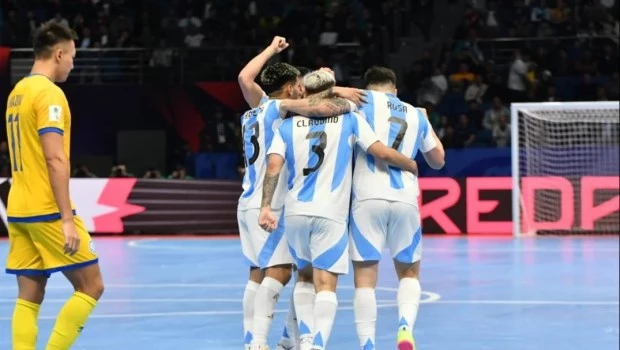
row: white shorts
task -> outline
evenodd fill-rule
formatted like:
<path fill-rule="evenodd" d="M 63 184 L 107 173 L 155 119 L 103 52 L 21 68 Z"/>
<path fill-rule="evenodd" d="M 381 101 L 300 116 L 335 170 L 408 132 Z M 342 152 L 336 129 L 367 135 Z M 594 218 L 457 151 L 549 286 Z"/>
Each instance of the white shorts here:
<path fill-rule="evenodd" d="M 259 209 L 238 210 L 238 221 L 242 251 L 244 256 L 251 267 L 257 267 L 263 269 L 278 265 L 293 264 L 293 260 L 290 254 L 287 241 L 284 235 L 284 217 L 281 210 L 273 212 L 279 219 L 278 228 L 274 232 L 270 233 L 262 229 L 258 223 Z"/>
<path fill-rule="evenodd" d="M 289 244 L 291 250 L 291 254 L 296 262 L 298 270 L 302 269 L 309 265 L 314 268 L 331 272 L 337 274 L 344 274 L 348 273 L 349 266 L 348 245 L 348 235 L 347 224 L 321 217 L 295 215 L 286 217 L 285 224 L 287 228 L 286 233 Z"/>
<path fill-rule="evenodd" d="M 394 260 L 408 264 L 421 260 L 422 250 L 420 213 L 419 208 L 407 203 L 373 199 L 361 201 L 354 200 L 351 207 L 350 230 L 350 253 L 352 261 L 380 261 L 383 249 L 387 246 Z"/>

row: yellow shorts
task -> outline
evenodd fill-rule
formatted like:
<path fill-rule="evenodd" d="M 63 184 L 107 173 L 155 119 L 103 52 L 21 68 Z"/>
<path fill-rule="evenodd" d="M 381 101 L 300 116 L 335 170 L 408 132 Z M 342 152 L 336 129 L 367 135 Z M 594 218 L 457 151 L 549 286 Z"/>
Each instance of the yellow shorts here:
<path fill-rule="evenodd" d="M 80 218 L 75 215 L 74 220 L 77 231 L 80 236 L 80 245 L 79 250 L 75 255 L 71 256 L 64 253 L 65 238 L 63 233 L 61 220 L 26 223 L 8 223 L 9 245 L 9 250 L 6 267 L 6 273 L 20 275 L 43 275 L 49 277 L 51 273 L 81 268 L 98 262 L 98 257 L 95 252 L 94 243 L 84 224 Z"/>

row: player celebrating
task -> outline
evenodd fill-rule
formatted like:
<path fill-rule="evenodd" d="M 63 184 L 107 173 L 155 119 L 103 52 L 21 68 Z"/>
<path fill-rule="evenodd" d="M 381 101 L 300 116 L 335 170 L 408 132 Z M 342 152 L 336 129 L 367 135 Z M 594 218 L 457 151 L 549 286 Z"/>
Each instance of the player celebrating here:
<path fill-rule="evenodd" d="M 76 51 L 74 41 L 76 36 L 68 27 L 49 21 L 34 32 L 34 51 L 35 61 L 30 75 L 17 83 L 8 98 L 6 117 L 13 181 L 9 194 L 7 210 L 9 239 L 9 251 L 5 272 L 17 275 L 18 295 L 12 319 L 12 335 L 13 349 L 35 349 L 38 332 L 37 320 L 48 277 L 54 272 L 62 272 L 74 287 L 75 292 L 61 309 L 46 348 L 50 350 L 69 349 L 81 332 L 89 316 L 103 293 L 103 283 L 93 243 L 81 220 L 77 217 L 69 196 L 71 116 L 65 94 L 54 82 L 64 82 L 73 68 L 73 61 Z"/>
<path fill-rule="evenodd" d="M 355 283 L 354 310 L 358 336 L 363 350 L 375 349 L 375 325 L 377 314 L 375 291 L 378 263 L 385 245 L 390 249 L 400 283 L 397 295 L 399 318 L 398 349 L 411 350 L 415 348 L 412 333 L 417 314 L 421 292 L 419 280 L 419 270 L 421 254 L 421 232 L 420 213 L 417 202 L 419 191 L 417 177 L 390 166 L 358 149 L 353 179 L 353 199 L 351 207 L 350 234 L 350 251 L 353 262 Z M 444 150 L 426 117 L 420 111 L 396 98 L 396 76 L 389 68 L 371 67 L 365 74 L 368 103 L 362 108 L 362 112 L 380 140 L 413 160 L 418 151 L 422 151 L 427 162 L 435 170 L 444 166 Z"/>
<path fill-rule="evenodd" d="M 265 166 L 265 145 L 269 144 L 282 116 L 289 110 L 301 115 L 331 116 L 348 112 L 352 107 L 344 99 L 331 99 L 327 94 L 308 100 L 292 100 L 305 94 L 300 78 L 301 72 L 286 64 L 276 64 L 265 69 L 261 75 L 261 82 L 268 91 L 269 95 L 255 82 L 256 77 L 269 59 L 289 46 L 284 38 L 276 36 L 268 47 L 248 63 L 239 74 L 239 83 L 245 99 L 254 110 L 250 111 L 247 118 L 242 119 L 246 168 L 244 183 L 244 192 L 240 200 L 238 216 L 244 254 L 250 261 L 250 277 L 244 292 L 243 303 L 244 335 L 246 348 L 250 348 L 250 342 L 266 348 L 266 336 L 270 328 L 276 297 L 283 286 L 290 278 L 290 264 L 286 239 L 282 238 L 283 224 L 277 235 L 269 235 L 258 226 L 256 217 L 260 206 L 261 189 Z M 289 311 L 278 349 L 293 349 L 299 341 L 293 300 L 291 300 Z M 364 99 L 360 89 L 339 88 L 339 94 L 359 103 Z M 300 289 L 300 293 L 305 293 L 314 299 L 314 286 L 310 283 L 298 283 L 296 287 Z M 269 265 L 260 265 L 257 256 L 260 252 L 273 253 Z M 280 249 L 277 253 L 264 249 L 267 242 L 273 242 L 280 238 Z M 278 272 L 276 277 L 270 276 L 264 280 L 264 273 L 268 266 L 273 273 Z M 277 261 L 282 261 L 284 265 L 278 265 Z M 254 332 L 254 323 L 258 324 Z"/>
<path fill-rule="evenodd" d="M 347 220 L 349 209 L 353 149 L 349 142 L 352 137 L 358 145 L 380 159 L 410 171 L 417 171 L 416 162 L 381 144 L 364 119 L 354 112 L 343 115 L 321 119 L 296 116 L 284 120 L 273 138 L 269 152 L 269 160 L 263 186 L 263 194 L 260 217 L 260 224 L 265 230 L 276 232 L 282 221 L 277 211 L 279 204 L 273 199 L 280 200 L 275 194 L 280 182 L 281 171 L 286 159 L 288 174 L 288 193 L 286 197 L 285 211 L 286 236 L 297 264 L 300 283 L 312 283 L 314 274 L 314 286 L 317 292 L 315 300 L 301 294 L 297 286 L 293 294 L 301 336 L 301 350 L 314 349 L 323 349 L 327 343 L 335 317 L 337 306 L 336 287 L 338 275 L 348 273 L 348 235 Z M 316 71 L 304 76 L 304 85 L 309 97 L 333 88 L 335 82 L 334 76 L 325 71 Z"/>

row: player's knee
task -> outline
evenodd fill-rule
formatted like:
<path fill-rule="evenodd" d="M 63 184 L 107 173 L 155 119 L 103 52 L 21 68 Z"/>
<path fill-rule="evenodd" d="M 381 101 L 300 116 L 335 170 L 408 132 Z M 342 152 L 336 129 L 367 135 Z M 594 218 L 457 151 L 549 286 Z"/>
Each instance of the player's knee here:
<path fill-rule="evenodd" d="M 285 286 L 290 280 L 292 276 L 292 270 L 291 265 L 279 265 L 281 266 L 276 266 L 268 268 L 265 273 L 266 276 L 273 278 L 277 280 Z"/>
<path fill-rule="evenodd" d="M 76 289 L 76 290 L 89 296 L 96 300 L 99 300 L 103 294 L 105 287 L 102 278 L 99 277 L 94 279 L 87 282 L 83 285 Z"/>
<path fill-rule="evenodd" d="M 315 288 L 317 291 L 328 291 L 335 292 L 336 290 L 338 275 L 325 270 L 315 269 L 314 274 L 314 280 Z"/>
<path fill-rule="evenodd" d="M 300 270 L 298 270 L 298 279 L 297 277 L 298 282 L 313 283 L 313 271 L 312 266 L 308 266 Z"/>
<path fill-rule="evenodd" d="M 399 280 L 405 278 L 412 278 L 419 279 L 420 263 L 419 261 L 412 264 L 408 264 L 400 263 L 395 261 L 395 266 L 397 275 L 399 279 Z"/>

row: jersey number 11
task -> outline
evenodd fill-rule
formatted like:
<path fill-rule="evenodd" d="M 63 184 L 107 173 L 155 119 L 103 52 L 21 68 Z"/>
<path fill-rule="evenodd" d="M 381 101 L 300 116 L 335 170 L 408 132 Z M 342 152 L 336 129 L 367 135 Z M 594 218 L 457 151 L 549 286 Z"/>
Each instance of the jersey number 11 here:
<path fill-rule="evenodd" d="M 9 115 L 8 118 L 10 143 L 13 157 L 12 156 L 13 171 L 23 171 L 23 165 L 21 157 L 21 138 L 19 122 L 19 113 L 14 115 Z M 17 156 L 19 152 L 19 157 Z"/>

